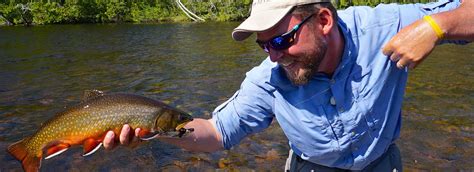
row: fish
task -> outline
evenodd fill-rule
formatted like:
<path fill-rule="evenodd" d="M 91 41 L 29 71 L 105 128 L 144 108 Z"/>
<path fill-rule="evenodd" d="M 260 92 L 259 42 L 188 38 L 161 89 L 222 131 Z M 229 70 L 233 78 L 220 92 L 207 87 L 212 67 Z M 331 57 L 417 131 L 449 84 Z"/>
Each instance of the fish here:
<path fill-rule="evenodd" d="M 192 116 L 185 112 L 176 108 L 170 106 L 160 101 L 138 95 L 122 93 L 110 94 L 104 94 L 100 91 L 94 90 L 92 91 L 87 91 L 82 102 L 63 111 L 58 113 L 52 118 L 47 121 L 32 135 L 10 145 L 7 149 L 8 152 L 22 163 L 22 166 L 25 171 L 39 171 L 41 164 L 42 158 L 49 159 L 62 153 L 73 146 L 83 145 L 83 156 L 88 156 L 94 153 L 102 146 L 102 142 L 107 132 L 111 130 L 119 134 L 124 124 L 128 124 L 132 129 L 139 128 L 141 129 L 137 137 L 143 140 L 149 140 L 159 135 L 181 137 L 187 133 L 194 131 L 193 129 L 184 129 L 185 124 L 193 120 Z M 115 141 L 119 139 L 116 133 Z M 130 135 L 135 135 L 133 131 Z M 170 133 L 175 133 L 175 135 L 169 134 Z"/>

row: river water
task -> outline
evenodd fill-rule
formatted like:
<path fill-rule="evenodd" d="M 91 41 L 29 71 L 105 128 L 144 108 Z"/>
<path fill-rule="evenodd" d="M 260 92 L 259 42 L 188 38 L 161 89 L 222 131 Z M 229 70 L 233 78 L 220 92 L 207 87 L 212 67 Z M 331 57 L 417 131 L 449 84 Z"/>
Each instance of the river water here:
<path fill-rule="evenodd" d="M 196 117 L 209 118 L 213 109 L 234 93 L 238 88 L 246 72 L 263 60 L 265 55 L 251 39 L 242 43 L 233 41 L 230 36 L 231 31 L 239 23 L 189 23 L 187 24 L 151 24 L 57 25 L 26 27 L 0 27 L 0 171 L 21 171 L 21 165 L 5 151 L 8 145 L 34 133 L 41 124 L 62 110 L 79 102 L 84 90 L 96 89 L 111 93 L 122 92 L 138 94 L 160 100 L 189 112 Z M 437 48 L 429 58 L 410 75 L 403 111 L 403 129 L 398 143 L 401 148 L 405 170 L 474 170 L 474 83 L 474 45 L 462 46 L 444 45 Z M 155 140 L 144 144 L 135 149 L 120 147 L 112 151 L 100 150 L 92 156 L 82 158 L 82 148 L 77 147 L 49 160 L 43 160 L 42 171 L 62 170 L 77 171 L 129 171 L 133 170 L 146 171 L 212 171 L 216 170 L 259 171 L 282 171 L 288 152 L 287 140 L 276 122 L 271 127 L 261 133 L 253 135 L 242 141 L 240 145 L 230 150 L 213 153 L 203 153 L 189 152 Z"/>

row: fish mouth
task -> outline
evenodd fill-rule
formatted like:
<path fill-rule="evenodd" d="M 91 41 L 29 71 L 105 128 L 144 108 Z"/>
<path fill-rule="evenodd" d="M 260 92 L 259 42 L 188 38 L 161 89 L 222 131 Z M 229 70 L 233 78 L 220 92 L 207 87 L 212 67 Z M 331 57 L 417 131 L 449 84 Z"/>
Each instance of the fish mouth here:
<path fill-rule="evenodd" d="M 185 122 L 178 125 L 175 129 L 175 131 L 180 131 L 180 129 L 185 128 L 183 127 L 191 121 L 187 121 L 189 122 Z"/>
<path fill-rule="evenodd" d="M 171 137 L 178 137 L 180 138 L 192 132 L 194 132 L 194 128 L 185 128 L 183 127 L 191 121 L 187 121 L 189 122 L 185 122 L 180 124 L 175 128 L 175 132 L 171 132 L 174 134 L 172 134 L 173 136 Z"/>

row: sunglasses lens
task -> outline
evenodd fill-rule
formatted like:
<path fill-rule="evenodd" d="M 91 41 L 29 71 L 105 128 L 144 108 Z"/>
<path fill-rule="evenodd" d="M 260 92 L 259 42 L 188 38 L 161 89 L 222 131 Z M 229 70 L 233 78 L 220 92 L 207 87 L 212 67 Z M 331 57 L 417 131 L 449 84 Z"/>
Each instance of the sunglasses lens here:
<path fill-rule="evenodd" d="M 281 50 L 290 47 L 293 41 L 292 35 L 290 34 L 291 35 L 286 35 L 277 37 L 272 40 L 271 41 L 270 43 L 272 47 L 273 48 L 277 50 Z"/>

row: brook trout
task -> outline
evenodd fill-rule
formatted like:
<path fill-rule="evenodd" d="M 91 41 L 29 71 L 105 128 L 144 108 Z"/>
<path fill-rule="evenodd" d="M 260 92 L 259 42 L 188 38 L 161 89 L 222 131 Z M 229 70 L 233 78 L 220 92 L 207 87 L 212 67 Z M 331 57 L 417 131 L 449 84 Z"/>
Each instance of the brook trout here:
<path fill-rule="evenodd" d="M 117 136 L 124 124 L 129 124 L 132 129 L 141 128 L 138 137 L 143 140 L 148 140 L 160 134 L 165 134 L 168 132 L 179 132 L 178 137 L 188 130 L 182 127 L 188 122 L 192 121 L 192 117 L 187 113 L 171 107 L 159 101 L 141 96 L 126 94 L 119 94 L 103 95 L 102 92 L 96 92 L 85 97 L 86 100 L 79 104 L 59 113 L 53 118 L 44 123 L 38 131 L 31 136 L 17 142 L 8 147 L 8 152 L 13 155 L 16 159 L 21 160 L 24 171 L 38 171 L 41 165 L 41 160 L 44 155 L 48 159 L 58 155 L 74 145 L 83 145 L 83 156 L 87 156 L 92 154 L 102 146 L 102 142 L 107 131 L 113 130 Z M 133 136 L 135 132 L 131 132 Z M 118 136 L 114 139 L 118 140 Z"/>

